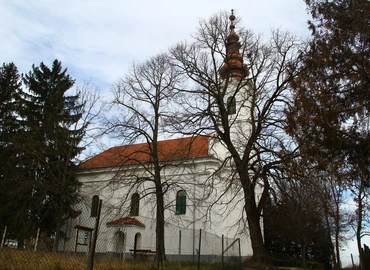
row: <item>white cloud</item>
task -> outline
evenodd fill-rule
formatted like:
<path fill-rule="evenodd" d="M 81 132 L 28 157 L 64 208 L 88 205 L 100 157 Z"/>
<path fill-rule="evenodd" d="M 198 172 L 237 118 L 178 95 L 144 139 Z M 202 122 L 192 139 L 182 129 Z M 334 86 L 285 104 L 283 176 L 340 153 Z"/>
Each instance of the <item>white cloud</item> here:
<path fill-rule="evenodd" d="M 271 0 L 257 1 L 230 1 L 226 6 L 224 1 L 198 1 L 192 0 L 176 3 L 168 0 L 156 1 L 126 1 L 110 0 L 106 1 L 82 0 L 76 1 L 72 0 L 60 1 L 33 0 L 26 4 L 19 0 L 5 0 L 0 13 L 0 24 L 5 25 L 0 32 L 3 41 L 0 46 L 0 53 L 3 57 L 2 62 L 14 61 L 21 72 L 29 71 L 33 63 L 37 65 L 42 61 L 49 64 L 56 58 L 62 61 L 63 66 L 68 68 L 72 75 L 79 83 L 90 79 L 92 84 L 97 84 L 104 88 L 108 88 L 117 78 L 121 77 L 133 61 L 142 61 L 166 49 L 177 42 L 189 38 L 190 34 L 195 32 L 199 21 L 221 11 L 235 9 L 235 14 L 242 19 L 243 25 L 259 32 L 269 32 L 270 28 L 282 27 L 294 31 L 302 31 L 306 29 L 304 16 L 306 12 L 303 1 L 290 0 L 278 1 Z"/>
<path fill-rule="evenodd" d="M 1 62 L 15 62 L 20 72 L 28 72 L 33 64 L 37 65 L 42 61 L 49 66 L 55 58 L 61 60 L 64 68 L 68 68 L 69 74 L 77 80 L 77 84 L 82 84 L 86 81 L 101 88 L 102 91 L 108 91 L 113 83 L 122 76 L 133 61 L 143 61 L 180 41 L 188 39 L 191 33 L 195 32 L 200 19 L 205 19 L 221 11 L 235 9 L 235 15 L 242 20 L 240 24 L 257 32 L 262 32 L 267 36 L 272 28 L 280 28 L 294 32 L 301 36 L 308 35 L 306 22 L 308 18 L 305 7 L 304 1 L 290 0 L 261 0 L 257 1 L 245 0 L 208 0 L 204 1 L 194 0 L 188 0 L 179 2 L 166 0 L 151 1 L 147 0 L 136 1 L 114 0 L 34 0 L 30 1 L 14 0 L 2 0 L 0 7 L 0 50 Z M 354 257 L 357 252 L 352 250 L 352 245 L 346 253 L 354 252 Z"/>

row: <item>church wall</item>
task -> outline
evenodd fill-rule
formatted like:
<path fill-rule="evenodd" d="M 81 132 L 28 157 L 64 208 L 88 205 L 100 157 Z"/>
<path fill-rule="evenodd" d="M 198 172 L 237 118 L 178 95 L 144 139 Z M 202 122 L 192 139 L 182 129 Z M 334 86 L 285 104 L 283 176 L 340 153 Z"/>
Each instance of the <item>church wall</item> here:
<path fill-rule="evenodd" d="M 242 256 L 251 255 L 251 251 L 249 237 L 245 234 L 239 235 L 237 228 L 230 228 L 239 219 L 243 212 L 241 205 L 227 207 L 226 202 L 231 199 L 231 194 L 224 198 L 209 211 L 209 204 L 214 203 L 224 188 L 221 179 L 213 179 L 213 187 L 209 186 L 210 177 L 217 168 L 218 164 L 214 159 L 208 158 L 203 160 L 192 160 L 185 164 L 168 169 L 163 173 L 168 176 L 163 178 L 175 183 L 165 196 L 166 209 L 165 214 L 166 228 L 165 233 L 166 253 L 176 255 L 179 251 L 178 242 L 180 229 L 183 233 L 182 242 L 182 255 L 191 258 L 198 247 L 199 230 L 202 229 L 204 234 L 211 233 L 219 237 L 223 234 L 228 238 L 242 238 Z M 76 238 L 76 230 L 73 226 L 80 225 L 94 228 L 94 218 L 89 218 L 92 195 L 99 195 L 103 202 L 98 241 L 96 252 L 117 253 L 117 231 L 122 231 L 125 236 L 125 247 L 120 251 L 129 257 L 133 248 L 135 234 L 140 232 L 142 239 L 141 243 L 143 248 L 155 250 L 155 206 L 154 197 L 145 197 L 140 200 L 139 216 L 134 217 L 145 224 L 146 228 L 130 227 L 107 227 L 107 222 L 129 215 L 130 199 L 123 204 L 128 188 L 118 182 L 115 170 L 102 170 L 80 174 L 79 179 L 83 184 L 82 193 L 85 199 L 76 207 L 83 212 L 78 218 L 69 221 L 69 249 L 62 240 L 60 250 L 74 250 L 74 242 Z M 175 212 L 176 204 L 176 192 L 182 189 L 187 193 L 187 201 L 186 214 L 177 216 Z M 204 246 L 202 253 L 213 252 L 212 245 Z M 148 187 L 147 182 L 145 186 L 140 187 L 136 190 L 140 195 L 144 188 Z M 87 248 L 79 245 L 77 250 L 82 252 Z M 221 244 L 218 240 L 212 240 L 218 248 Z M 207 194 L 208 198 L 204 198 Z"/>

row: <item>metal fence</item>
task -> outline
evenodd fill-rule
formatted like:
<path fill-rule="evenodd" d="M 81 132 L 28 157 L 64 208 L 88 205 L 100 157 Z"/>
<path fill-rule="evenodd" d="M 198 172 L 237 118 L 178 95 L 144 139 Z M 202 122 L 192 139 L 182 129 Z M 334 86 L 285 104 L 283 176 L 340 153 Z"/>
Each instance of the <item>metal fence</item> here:
<path fill-rule="evenodd" d="M 110 226 L 106 221 L 108 217 L 95 218 L 81 215 L 75 219 L 67 220 L 63 228 L 57 253 L 52 253 L 54 238 L 47 238 L 38 230 L 31 233 L 31 237 L 25 241 L 25 246 L 20 249 L 16 240 L 9 239 L 6 227 L 2 227 L 2 238 L 0 254 L 0 269 L 124 269 L 122 265 L 135 263 L 137 261 L 153 261 L 155 254 L 156 236 L 145 233 L 144 228 L 138 228 L 132 224 L 114 224 Z M 198 229 L 180 227 L 167 222 L 165 226 L 165 248 L 167 260 L 181 262 L 188 261 L 214 263 L 227 263 L 240 264 L 241 260 L 239 239 L 233 239 L 214 234 Z M 147 227 L 156 225 L 154 220 L 148 220 Z"/>

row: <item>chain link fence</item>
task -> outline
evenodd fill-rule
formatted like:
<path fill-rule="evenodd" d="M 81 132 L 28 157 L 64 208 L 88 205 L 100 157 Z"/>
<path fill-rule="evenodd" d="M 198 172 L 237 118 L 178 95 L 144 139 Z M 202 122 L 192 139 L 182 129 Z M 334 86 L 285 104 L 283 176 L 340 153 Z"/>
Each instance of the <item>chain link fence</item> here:
<path fill-rule="evenodd" d="M 141 217 L 142 222 L 132 217 L 114 219 L 114 214 L 104 214 L 100 218 L 90 217 L 89 211 L 82 211 L 81 215 L 74 219 L 68 219 L 63 226 L 57 252 L 52 252 L 55 239 L 46 237 L 38 230 L 30 233 L 31 237 L 25 241 L 24 247 L 20 248 L 16 240 L 9 239 L 6 227 L 2 228 L 2 238 L 0 254 L 0 269 L 132 269 L 124 266 L 145 262 L 153 261 L 156 251 L 155 220 Z M 168 222 L 165 225 L 165 246 L 166 256 L 169 261 L 186 262 L 184 261 L 205 262 L 210 264 L 217 263 L 231 263 L 237 265 L 241 263 L 240 246 L 240 241 L 214 234 L 199 229 L 179 227 Z M 95 229 L 99 218 L 99 223 L 98 230 Z"/>

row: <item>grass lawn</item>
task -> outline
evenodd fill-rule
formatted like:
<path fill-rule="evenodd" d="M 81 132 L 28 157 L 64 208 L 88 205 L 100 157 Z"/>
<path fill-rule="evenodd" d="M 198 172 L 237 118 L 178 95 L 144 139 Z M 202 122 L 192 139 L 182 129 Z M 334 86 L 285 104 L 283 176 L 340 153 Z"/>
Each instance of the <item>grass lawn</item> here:
<path fill-rule="evenodd" d="M 37 270 L 41 269 L 54 270 L 86 270 L 88 258 L 80 255 L 60 253 L 35 252 L 27 250 L 18 250 L 6 248 L 2 248 L 0 251 L 0 269 L 13 270 Z M 94 264 L 94 270 L 138 270 L 155 269 L 152 261 L 144 260 L 141 261 L 129 259 L 124 260 L 119 258 L 96 256 Z M 164 264 L 164 269 L 175 269 L 190 270 L 197 269 L 197 262 L 181 262 L 169 261 Z M 201 263 L 200 269 L 205 270 L 221 270 L 221 264 L 219 263 L 214 264 L 206 263 Z M 239 269 L 238 266 L 225 265 L 224 270 Z"/>

